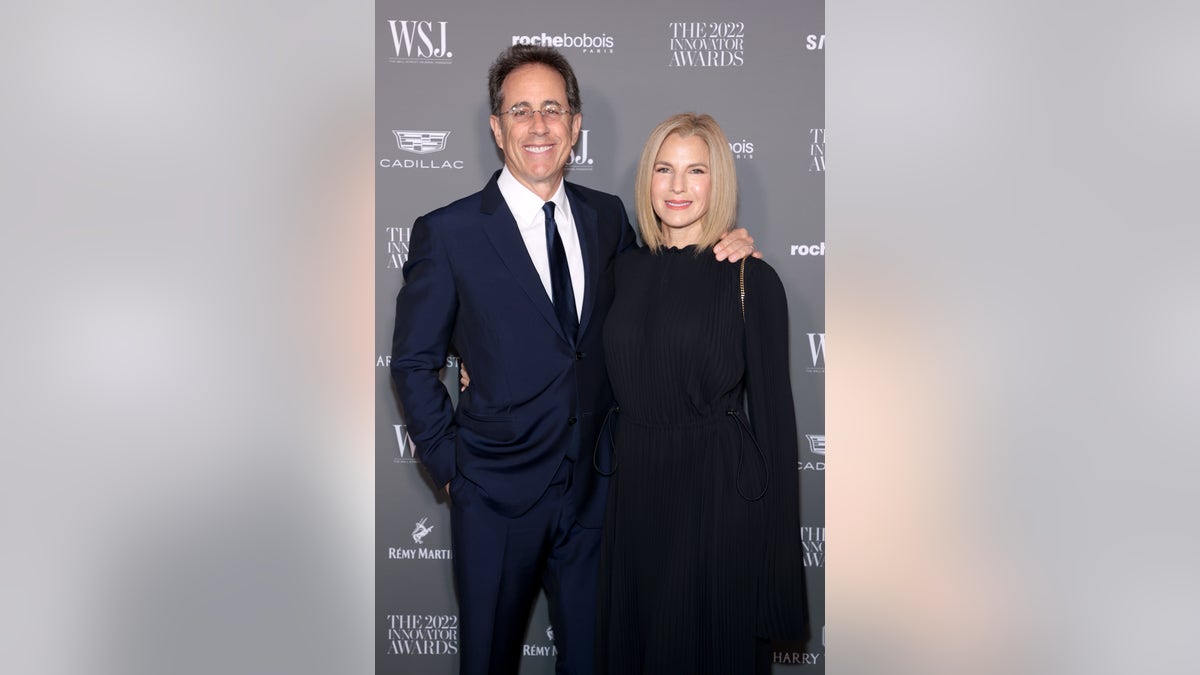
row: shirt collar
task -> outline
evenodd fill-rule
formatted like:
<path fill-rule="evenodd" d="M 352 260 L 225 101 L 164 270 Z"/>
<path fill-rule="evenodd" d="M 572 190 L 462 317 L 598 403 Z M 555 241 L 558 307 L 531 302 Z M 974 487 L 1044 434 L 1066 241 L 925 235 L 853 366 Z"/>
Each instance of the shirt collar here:
<path fill-rule="evenodd" d="M 520 229 L 526 229 L 536 224 L 542 224 L 537 219 L 541 213 L 545 201 L 518 181 L 505 164 L 497 181 L 498 186 L 506 203 L 513 215 Z M 559 185 L 549 201 L 555 202 L 555 215 L 569 214 L 569 206 L 565 191 L 565 180 L 560 180 Z"/>

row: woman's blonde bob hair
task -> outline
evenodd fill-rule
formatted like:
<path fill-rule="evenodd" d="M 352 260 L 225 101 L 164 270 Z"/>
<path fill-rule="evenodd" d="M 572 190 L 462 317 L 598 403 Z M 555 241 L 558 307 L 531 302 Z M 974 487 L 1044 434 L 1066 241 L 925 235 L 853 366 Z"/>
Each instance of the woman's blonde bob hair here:
<path fill-rule="evenodd" d="M 650 191 L 655 162 L 662 144 L 674 133 L 684 138 L 696 136 L 706 143 L 709 153 L 709 168 L 711 184 L 707 213 L 702 218 L 700 238 L 696 245 L 698 253 L 714 246 L 723 234 L 732 229 L 736 221 L 737 203 L 737 180 L 733 157 L 727 138 L 712 116 L 683 113 L 672 116 L 658 125 L 651 133 L 644 147 L 638 167 L 635 190 L 635 204 L 640 233 L 646 246 L 654 253 L 666 245 L 666 236 L 654 210 Z"/>

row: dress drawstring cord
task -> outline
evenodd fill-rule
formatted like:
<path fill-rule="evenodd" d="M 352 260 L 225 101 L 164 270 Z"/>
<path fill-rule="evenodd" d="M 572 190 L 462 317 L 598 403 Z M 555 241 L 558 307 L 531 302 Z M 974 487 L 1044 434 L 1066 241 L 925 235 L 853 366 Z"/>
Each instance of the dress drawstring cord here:
<path fill-rule="evenodd" d="M 740 428 L 737 470 L 735 478 L 735 486 L 742 499 L 753 502 L 761 499 L 767 492 L 770 480 L 770 473 L 765 456 L 751 431 L 742 419 L 737 410 L 729 410 L 726 414 L 735 420 Z M 744 453 L 743 437 L 749 437 L 764 469 L 764 486 L 758 495 L 754 497 L 747 497 L 742 491 L 740 483 Z"/>
<path fill-rule="evenodd" d="M 594 468 L 602 477 L 610 477 L 616 473 L 617 467 L 617 451 L 615 443 L 615 438 L 609 425 L 609 420 L 616 414 L 620 412 L 619 406 L 613 406 L 608 411 L 603 420 L 594 445 L 592 459 Z M 612 446 L 612 470 L 608 472 L 603 471 L 598 464 L 598 450 L 603 436 L 606 430 L 608 431 Z"/>

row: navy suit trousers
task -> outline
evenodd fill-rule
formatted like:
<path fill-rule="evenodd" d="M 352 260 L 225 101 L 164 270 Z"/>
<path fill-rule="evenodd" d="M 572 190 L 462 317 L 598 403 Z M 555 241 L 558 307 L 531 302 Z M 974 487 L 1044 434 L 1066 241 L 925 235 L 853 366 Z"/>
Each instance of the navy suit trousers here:
<path fill-rule="evenodd" d="M 550 486 L 529 511 L 514 519 L 497 513 L 482 501 L 478 487 L 460 475 L 451 482 L 451 515 L 454 576 L 460 611 L 459 653 L 461 675 L 517 675 L 533 604 L 540 587 L 546 591 L 557 656 L 556 674 L 589 675 L 593 672 L 597 579 L 601 530 L 581 527 L 571 515 L 571 460 L 564 460 Z"/>

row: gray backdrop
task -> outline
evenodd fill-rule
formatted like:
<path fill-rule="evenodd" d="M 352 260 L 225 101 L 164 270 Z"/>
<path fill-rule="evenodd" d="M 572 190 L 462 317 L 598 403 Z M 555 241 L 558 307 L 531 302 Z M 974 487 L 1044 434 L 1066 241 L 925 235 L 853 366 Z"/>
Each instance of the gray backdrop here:
<path fill-rule="evenodd" d="M 378 0 L 376 7 L 376 375 L 376 671 L 380 673 L 457 673 L 457 614 L 449 557 L 449 515 L 447 505 L 415 458 L 390 382 L 388 364 L 396 293 L 401 285 L 410 228 L 415 217 L 481 188 L 502 162 L 488 127 L 486 70 L 497 54 L 515 41 L 543 41 L 559 47 L 577 71 L 583 102 L 583 128 L 567 179 L 621 196 L 629 209 L 633 202 L 633 179 L 642 143 L 653 126 L 673 113 L 691 111 L 712 114 L 725 130 L 737 160 L 741 204 L 738 223 L 748 229 L 788 289 L 792 349 L 790 367 L 800 442 L 801 514 L 813 632 L 806 644 L 776 644 L 777 671 L 798 663 L 809 673 L 824 673 L 824 313 L 824 5 L 820 0 L 786 1 L 753 0 L 735 5 L 707 0 L 674 0 L 652 7 L 626 0 L 571 7 L 522 0 L 454 8 L 443 2 Z M 539 599 L 527 633 L 522 674 L 552 674 L 554 646 L 543 597 Z M 450 358 L 444 377 L 455 399 L 458 364 Z"/>

